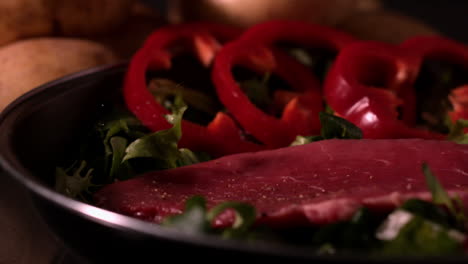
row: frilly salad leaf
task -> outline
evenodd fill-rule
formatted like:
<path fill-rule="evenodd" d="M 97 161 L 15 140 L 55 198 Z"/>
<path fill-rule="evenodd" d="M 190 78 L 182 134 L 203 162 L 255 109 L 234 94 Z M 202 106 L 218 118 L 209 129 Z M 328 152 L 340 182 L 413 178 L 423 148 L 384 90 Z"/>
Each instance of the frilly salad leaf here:
<path fill-rule="evenodd" d="M 122 161 L 125 162 L 132 159 L 143 158 L 154 160 L 158 165 L 159 169 L 166 169 L 179 167 L 189 165 L 200 162 L 209 160 L 210 158 L 207 154 L 201 153 L 194 153 L 188 149 L 178 148 L 178 143 L 182 135 L 182 119 L 187 107 L 180 96 L 175 99 L 173 106 L 172 114 L 166 116 L 167 120 L 174 126 L 172 128 L 155 132 L 156 133 L 149 134 L 137 139 L 128 145 L 125 151 L 125 155 Z"/>
<path fill-rule="evenodd" d="M 86 138 L 86 144 L 82 144 L 82 149 L 79 156 L 79 160 L 85 160 L 89 167 L 93 168 L 97 176 L 93 177 L 93 182 L 101 184 L 108 184 L 118 180 L 125 180 L 148 171 L 179 167 L 209 160 L 210 156 L 204 153 L 195 153 L 187 149 L 178 149 L 178 142 L 182 135 L 181 123 L 185 111 L 187 107 L 179 95 L 172 104 L 172 114 L 166 116 L 167 120 L 174 125 L 170 128 L 153 133 L 143 126 L 139 120 L 128 112 L 117 109 L 104 117 L 105 119 L 97 122 L 94 132 L 90 137 Z M 78 188 L 75 183 L 69 188 L 72 196 L 80 198 L 79 192 L 86 189 L 82 187 Z M 57 180 L 57 186 L 66 186 L 62 177 Z M 58 174 L 62 175 L 65 169 L 57 168 Z M 91 182 L 91 173 L 86 179 Z M 60 187 L 63 193 L 65 187 Z"/>
<path fill-rule="evenodd" d="M 85 170 L 86 166 L 86 162 L 82 161 L 78 167 L 74 166 L 74 165 L 68 169 L 56 168 L 55 177 L 55 190 L 60 193 L 72 198 L 79 198 L 83 200 L 87 200 L 83 193 L 89 192 L 89 188 L 95 186 L 95 185 L 91 183 L 93 169 Z"/>
<path fill-rule="evenodd" d="M 146 135 L 136 140 L 129 145 L 125 151 L 125 155 L 123 161 L 136 158 L 150 158 L 163 161 L 166 165 L 167 168 L 177 168 L 177 162 L 180 158 L 180 152 L 178 148 L 178 142 L 182 136 L 181 123 L 183 114 L 187 107 L 183 106 L 166 118 L 173 124 L 173 127 L 169 129 L 156 132 L 152 134 Z"/>
<path fill-rule="evenodd" d="M 102 139 L 102 143 L 104 147 L 104 153 L 102 174 L 105 175 L 105 182 L 109 183 L 116 179 L 125 179 L 130 178 L 132 174 L 134 174 L 129 164 L 123 161 L 125 150 L 129 143 L 147 134 L 148 132 L 138 119 L 129 113 L 123 112 L 125 113 L 113 113 L 105 120 L 97 123 L 96 130 Z"/>

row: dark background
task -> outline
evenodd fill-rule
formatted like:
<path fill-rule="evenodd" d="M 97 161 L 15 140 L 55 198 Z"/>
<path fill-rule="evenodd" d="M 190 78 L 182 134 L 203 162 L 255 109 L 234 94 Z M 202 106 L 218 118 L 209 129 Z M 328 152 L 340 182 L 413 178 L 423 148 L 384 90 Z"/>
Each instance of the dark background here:
<path fill-rule="evenodd" d="M 468 0 L 390 0 L 386 0 L 381 2 L 383 2 L 387 8 L 397 10 L 404 14 L 415 17 L 420 19 L 442 32 L 448 36 L 468 44 Z"/>
<path fill-rule="evenodd" d="M 441 32 L 450 37 L 463 42 L 468 43 L 468 0 L 380 0 L 386 8 L 398 11 L 404 14 L 418 18 L 437 29 Z M 160 10 L 166 10 L 168 0 L 142 0 L 154 6 Z M 194 1 L 192 0 L 184 0 L 187 1 Z"/>

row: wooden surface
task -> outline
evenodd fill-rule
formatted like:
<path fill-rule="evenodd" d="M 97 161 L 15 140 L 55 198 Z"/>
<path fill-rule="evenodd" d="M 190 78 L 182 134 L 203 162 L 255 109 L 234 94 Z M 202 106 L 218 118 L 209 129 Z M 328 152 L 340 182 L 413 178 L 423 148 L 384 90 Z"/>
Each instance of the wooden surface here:
<path fill-rule="evenodd" d="M 60 247 L 57 241 L 48 230 L 47 226 L 44 223 L 38 216 L 31 204 L 30 199 L 26 192 L 15 182 L 6 176 L 4 172 L 0 172 L 0 264 L 39 264 L 52 263 Z"/>

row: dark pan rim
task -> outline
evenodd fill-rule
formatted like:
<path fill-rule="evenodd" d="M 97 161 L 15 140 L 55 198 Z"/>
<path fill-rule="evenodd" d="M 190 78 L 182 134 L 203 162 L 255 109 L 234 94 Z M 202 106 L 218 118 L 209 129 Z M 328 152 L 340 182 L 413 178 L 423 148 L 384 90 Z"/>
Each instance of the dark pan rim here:
<path fill-rule="evenodd" d="M 310 261 L 317 260 L 324 261 L 328 263 L 349 262 L 396 263 L 416 262 L 421 263 L 465 263 L 468 259 L 467 257 L 432 258 L 395 258 L 379 259 L 361 255 L 318 256 L 309 250 L 301 249 L 296 247 L 258 243 L 254 244 L 231 240 L 224 240 L 214 236 L 196 236 L 163 227 L 134 218 L 116 213 L 74 200 L 58 193 L 46 185 L 36 182 L 30 172 L 24 168 L 14 154 L 12 145 L 10 140 L 12 136 L 7 126 L 5 133 L 0 133 L 0 143 L 2 147 L 0 151 L 0 165 L 11 177 L 24 186 L 31 192 L 69 211 L 78 216 L 107 227 L 119 230 L 123 232 L 135 232 L 160 239 L 182 243 L 188 246 L 193 245 L 225 250 L 289 258 L 298 260 L 302 259 Z M 0 115 L 0 129 L 4 129 L 5 123 L 15 124 L 18 120 L 15 113 L 24 111 L 24 106 L 30 105 L 39 96 L 56 96 L 71 89 L 78 89 L 78 85 L 68 85 L 72 82 L 78 82 L 104 74 L 110 75 L 124 72 L 127 62 L 118 64 L 96 67 L 63 77 L 35 88 L 21 96 L 8 105 Z"/>

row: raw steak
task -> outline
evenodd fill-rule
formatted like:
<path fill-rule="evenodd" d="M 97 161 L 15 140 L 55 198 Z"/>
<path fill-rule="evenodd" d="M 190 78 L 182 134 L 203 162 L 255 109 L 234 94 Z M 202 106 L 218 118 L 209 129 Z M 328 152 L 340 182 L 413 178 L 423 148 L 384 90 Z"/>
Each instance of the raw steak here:
<path fill-rule="evenodd" d="M 258 222 L 274 226 L 318 224 L 325 224 L 349 218 L 357 209 L 364 205 L 374 210 L 388 211 L 399 205 L 408 198 L 415 197 L 426 199 L 430 198 L 421 168 L 423 162 L 427 163 L 446 189 L 452 193 L 457 192 L 464 201 L 468 201 L 468 146 L 445 141 L 437 141 L 414 139 L 403 139 L 399 140 L 327 140 L 304 145 L 254 153 L 246 153 L 228 156 L 207 162 L 170 170 L 152 172 L 130 180 L 119 182 L 106 186 L 95 195 L 96 205 L 116 212 L 150 221 L 159 222 L 168 215 L 180 213 L 186 199 L 194 195 L 203 195 L 207 200 L 209 206 L 228 200 L 242 201 L 253 204 L 258 209 Z M 216 224 L 223 225 L 223 221 L 231 221 L 226 217 L 220 217 Z"/>

